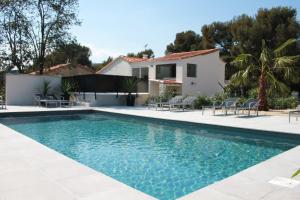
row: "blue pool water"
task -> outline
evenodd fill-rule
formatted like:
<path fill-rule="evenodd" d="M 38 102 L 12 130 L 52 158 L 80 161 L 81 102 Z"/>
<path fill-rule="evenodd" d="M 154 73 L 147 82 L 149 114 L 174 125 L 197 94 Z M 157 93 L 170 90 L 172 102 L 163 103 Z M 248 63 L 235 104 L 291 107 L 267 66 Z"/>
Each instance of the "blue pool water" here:
<path fill-rule="evenodd" d="M 159 199 L 175 199 L 227 177 L 289 149 L 299 144 L 299 140 L 292 138 L 280 137 L 248 131 L 247 132 L 236 129 L 227 129 L 218 127 L 188 124 L 159 120 L 153 120 L 134 117 L 122 116 L 98 113 L 90 114 L 77 114 L 62 116 L 50 116 L 6 118 L 0 120 L 4 124 L 63 154 L 124 183 Z"/>

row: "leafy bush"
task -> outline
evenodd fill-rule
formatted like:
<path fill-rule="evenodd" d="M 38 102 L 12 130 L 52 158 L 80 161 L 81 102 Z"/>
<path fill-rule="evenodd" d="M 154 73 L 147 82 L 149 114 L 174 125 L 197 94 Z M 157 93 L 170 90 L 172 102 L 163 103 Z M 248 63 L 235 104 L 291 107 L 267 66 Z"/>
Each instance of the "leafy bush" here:
<path fill-rule="evenodd" d="M 51 85 L 50 81 L 45 80 L 43 83 L 42 87 L 41 91 L 42 89 L 42 95 L 45 96 L 49 95 L 49 93 L 51 89 L 50 83 Z"/>
<path fill-rule="evenodd" d="M 227 93 L 217 93 L 213 98 L 213 102 L 216 104 L 221 104 L 225 99 L 229 98 L 230 95 Z"/>
<path fill-rule="evenodd" d="M 271 109 L 292 109 L 296 107 L 298 103 L 297 99 L 295 97 L 291 96 L 290 97 L 274 98 L 269 99 L 268 102 Z"/>
<path fill-rule="evenodd" d="M 206 96 L 198 96 L 195 102 L 195 108 L 198 109 L 202 109 L 203 106 L 209 106 L 213 104 L 213 103 L 212 99 Z"/>
<path fill-rule="evenodd" d="M 250 89 L 248 92 L 248 97 L 250 98 L 257 99 L 258 97 L 258 88 L 252 88 L 254 89 Z"/>
<path fill-rule="evenodd" d="M 72 93 L 70 92 L 74 92 L 78 89 L 78 85 L 75 82 L 66 80 L 63 80 L 61 86 L 61 88 L 63 95 L 69 95 Z"/>
<path fill-rule="evenodd" d="M 3 96 L 4 98 L 5 94 L 5 89 L 4 84 L 0 83 L 0 96 Z"/>

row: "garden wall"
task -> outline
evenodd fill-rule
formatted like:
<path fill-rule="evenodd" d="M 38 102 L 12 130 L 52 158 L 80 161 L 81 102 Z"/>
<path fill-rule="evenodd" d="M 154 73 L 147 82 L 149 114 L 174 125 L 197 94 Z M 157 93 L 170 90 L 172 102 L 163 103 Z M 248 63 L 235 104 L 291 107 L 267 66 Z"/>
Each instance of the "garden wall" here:
<path fill-rule="evenodd" d="M 42 92 L 43 85 L 45 81 L 49 81 L 50 83 L 50 90 L 49 94 L 59 94 L 61 90 L 61 76 L 49 76 L 27 75 L 15 75 L 7 74 L 6 77 L 6 101 L 7 105 L 34 105 L 34 98 L 35 94 L 39 93 L 43 93 Z"/>
<path fill-rule="evenodd" d="M 121 93 L 95 93 L 72 93 L 75 94 L 77 96 L 79 96 L 81 100 L 87 103 L 91 106 L 122 106 L 126 105 L 126 100 L 127 94 Z M 149 95 L 148 93 L 139 93 L 135 101 L 135 105 L 142 106 L 140 105 L 145 105 Z"/>

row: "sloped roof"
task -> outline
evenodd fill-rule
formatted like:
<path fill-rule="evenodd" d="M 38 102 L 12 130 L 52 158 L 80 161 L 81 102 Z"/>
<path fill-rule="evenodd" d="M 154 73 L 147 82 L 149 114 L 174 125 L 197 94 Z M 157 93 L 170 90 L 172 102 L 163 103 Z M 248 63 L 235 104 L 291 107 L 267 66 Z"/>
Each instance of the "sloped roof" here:
<path fill-rule="evenodd" d="M 44 71 L 45 74 L 47 74 L 47 72 L 50 72 L 58 70 L 64 68 L 70 67 L 70 64 L 68 63 L 66 64 L 60 64 L 53 66 L 49 68 L 45 68 Z M 91 72 L 91 73 L 95 73 L 95 70 L 90 67 L 83 65 L 77 64 L 79 65 L 74 66 L 77 67 L 79 67 Z M 33 75 L 39 74 L 39 71 L 35 71 L 33 72 L 29 73 Z"/>
<path fill-rule="evenodd" d="M 132 57 L 124 56 L 121 56 L 117 57 L 117 58 L 113 60 L 109 63 L 103 67 L 98 71 L 96 73 L 98 74 L 105 70 L 106 69 L 115 62 L 120 59 L 124 60 L 129 63 L 136 63 L 149 60 L 148 58 L 142 58 Z"/>
<path fill-rule="evenodd" d="M 208 49 L 206 50 L 200 50 L 187 52 L 173 53 L 170 54 L 162 57 L 152 59 L 151 61 L 164 61 L 179 60 L 186 59 L 192 57 L 198 56 L 200 55 L 204 55 L 216 52 L 217 51 L 219 51 L 219 49 Z"/>
<path fill-rule="evenodd" d="M 122 56 L 123 59 L 128 62 L 133 63 L 140 62 L 148 60 L 148 58 L 140 58 L 132 57 Z"/>
<path fill-rule="evenodd" d="M 101 69 L 95 73 L 100 73 L 106 69 L 116 61 L 116 60 L 121 59 L 125 60 L 126 62 L 131 63 L 145 62 L 150 61 L 148 62 L 163 61 L 169 61 L 180 60 L 184 59 L 201 55 L 204 55 L 216 52 L 217 51 L 219 51 L 219 49 L 209 49 L 205 50 L 202 50 L 186 52 L 174 53 L 162 57 L 156 58 L 149 58 L 151 59 L 145 58 L 138 58 L 134 57 L 120 56 L 109 63 Z"/>

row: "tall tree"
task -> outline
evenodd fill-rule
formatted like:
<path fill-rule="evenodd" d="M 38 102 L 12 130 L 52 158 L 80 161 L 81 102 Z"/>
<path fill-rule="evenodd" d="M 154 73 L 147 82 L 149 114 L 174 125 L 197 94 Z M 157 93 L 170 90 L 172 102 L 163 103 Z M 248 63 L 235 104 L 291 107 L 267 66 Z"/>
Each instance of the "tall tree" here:
<path fill-rule="evenodd" d="M 28 1 L 24 0 L 22 1 L 2 1 L 0 4 L 0 41 L 2 44 L 0 51 L 1 59 L 3 63 L 1 64 L 6 65 L 5 70 L 9 71 L 12 68 L 16 67 L 21 74 L 30 64 L 31 58 L 31 51 L 30 44 L 28 41 L 28 34 L 27 36 L 28 24 L 26 18 L 22 12 L 28 8 Z"/>
<path fill-rule="evenodd" d="M 34 54 L 35 58 L 35 62 L 38 66 L 41 75 L 43 74 L 46 54 L 52 50 L 56 46 L 57 42 L 63 41 L 67 39 L 69 35 L 68 30 L 71 26 L 75 24 L 79 24 L 77 17 L 78 0 L 31 0 L 30 8 L 27 12 L 27 18 L 30 22 L 29 33 L 30 40 L 33 45 Z"/>
<path fill-rule="evenodd" d="M 91 54 L 91 52 L 89 48 L 85 46 L 80 45 L 77 41 L 70 41 L 72 42 L 60 44 L 56 47 L 54 51 L 47 55 L 45 59 L 45 67 L 50 67 L 54 65 L 66 63 L 71 63 L 74 67 L 78 64 L 89 66 L 91 66 L 92 62 L 89 58 Z"/>
<path fill-rule="evenodd" d="M 273 51 L 267 47 L 266 42 L 263 40 L 259 58 L 256 57 L 250 54 L 241 54 L 234 59 L 233 63 L 239 67 L 240 71 L 233 75 L 231 79 L 231 83 L 237 85 L 243 85 L 248 82 L 257 80 L 257 74 L 259 77 L 259 110 L 268 110 L 267 95 L 270 96 L 277 92 L 282 94 L 288 91 L 287 85 L 280 81 L 276 75 L 280 73 L 284 75 L 285 80 L 295 80 L 300 77 L 295 76 L 294 70 L 295 66 L 299 60 L 300 56 L 295 56 L 285 55 L 289 47 L 298 41 L 295 39 L 290 39 Z M 268 90 L 269 94 L 266 94 Z"/>
<path fill-rule="evenodd" d="M 173 53 L 191 51 L 203 49 L 202 44 L 202 38 L 198 33 L 197 35 L 194 31 L 188 30 L 190 31 L 181 32 L 176 34 L 176 38 L 175 38 L 174 42 L 167 45 L 165 53 L 167 54 L 169 53 Z"/>
<path fill-rule="evenodd" d="M 148 58 L 153 58 L 155 56 L 153 50 L 151 49 L 146 49 L 144 50 L 139 52 L 135 54 L 136 53 L 128 53 L 127 55 L 128 57 L 132 57 L 143 58 L 144 55 L 147 55 Z"/>
<path fill-rule="evenodd" d="M 4 37 L 4 45 L 1 46 L 2 55 L 7 58 L 7 62 L 12 64 L 10 66 L 17 66 L 21 72 L 22 70 L 22 66 L 29 63 L 37 65 L 41 74 L 43 73 L 45 62 L 45 57 L 53 50 L 56 45 L 62 41 L 68 40 L 70 35 L 68 31 L 71 26 L 79 23 L 77 15 L 78 0 L 0 0 L 1 34 L 3 40 Z M 30 62 L 27 62 L 27 57 L 30 56 Z"/>
<path fill-rule="evenodd" d="M 109 56 L 108 58 L 100 63 L 96 64 L 93 64 L 93 66 L 96 70 L 97 71 L 101 70 L 102 68 L 108 64 L 113 61 L 113 58 Z"/>

